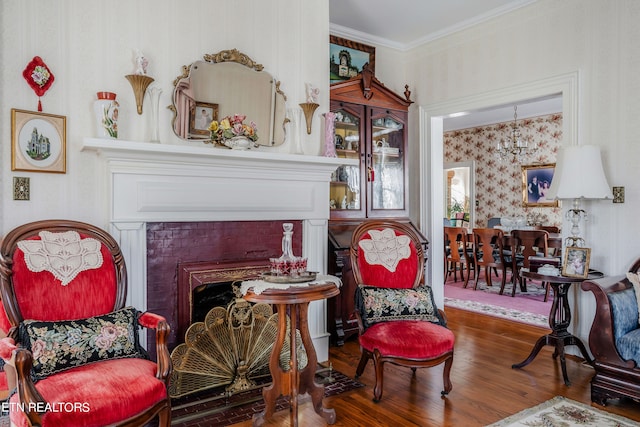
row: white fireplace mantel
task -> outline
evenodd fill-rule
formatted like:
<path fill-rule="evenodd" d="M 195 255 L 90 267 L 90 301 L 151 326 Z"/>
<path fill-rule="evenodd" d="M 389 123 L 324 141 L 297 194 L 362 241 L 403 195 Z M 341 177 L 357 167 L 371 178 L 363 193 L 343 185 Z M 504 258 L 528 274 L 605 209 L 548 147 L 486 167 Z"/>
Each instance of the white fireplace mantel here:
<path fill-rule="evenodd" d="M 350 159 L 277 153 L 265 148 L 243 151 L 218 148 L 208 145 L 173 145 L 108 139 L 84 138 L 82 152 L 96 152 L 101 161 L 97 174 L 108 196 L 107 205 L 110 231 L 119 242 L 127 262 L 129 281 L 128 303 L 142 310 L 146 310 L 146 222 L 303 220 L 303 256 L 307 257 L 309 270 L 325 272 L 327 263 L 327 230 L 329 215 L 329 183 L 333 172 L 340 165 L 359 165 L 359 159 Z M 326 331 L 326 301 L 311 303 L 309 310 L 310 330 L 320 360 L 328 356 L 328 335 Z"/>

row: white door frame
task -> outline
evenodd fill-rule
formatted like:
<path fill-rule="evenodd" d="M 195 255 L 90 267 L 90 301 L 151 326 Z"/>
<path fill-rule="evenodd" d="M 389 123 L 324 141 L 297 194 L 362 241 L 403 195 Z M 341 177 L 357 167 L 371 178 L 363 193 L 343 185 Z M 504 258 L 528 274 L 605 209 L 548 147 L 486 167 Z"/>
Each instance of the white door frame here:
<path fill-rule="evenodd" d="M 469 209 L 469 223 L 470 227 L 473 227 L 475 223 L 475 205 L 476 201 L 475 194 L 475 160 L 469 160 L 471 161 L 457 162 L 448 162 L 443 164 L 443 170 L 455 168 L 469 168 L 469 183 L 468 181 L 469 189 L 469 200 L 470 204 Z"/>
<path fill-rule="evenodd" d="M 578 140 L 578 99 L 579 75 L 576 71 L 541 80 L 489 92 L 432 104 L 423 105 L 419 107 L 420 161 L 420 228 L 429 241 L 430 253 L 427 266 L 427 283 L 432 285 L 436 303 L 441 309 L 444 305 L 444 250 L 443 223 L 444 209 L 443 202 L 444 193 L 443 121 L 448 115 L 465 111 L 472 111 L 521 102 L 527 100 L 552 95 L 562 95 L 563 126 L 563 136 L 562 145 L 576 145 Z"/>

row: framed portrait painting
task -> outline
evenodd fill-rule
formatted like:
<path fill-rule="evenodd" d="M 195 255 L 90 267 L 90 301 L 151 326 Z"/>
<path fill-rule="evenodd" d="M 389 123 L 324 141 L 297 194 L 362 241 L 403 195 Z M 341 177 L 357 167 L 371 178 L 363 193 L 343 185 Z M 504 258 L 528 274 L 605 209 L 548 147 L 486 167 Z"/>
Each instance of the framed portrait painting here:
<path fill-rule="evenodd" d="M 562 275 L 565 276 L 572 277 L 587 278 L 589 270 L 590 256 L 590 248 L 572 247 L 566 247 L 563 265 L 562 268 Z"/>
<path fill-rule="evenodd" d="M 39 112 L 11 109 L 11 116 L 12 136 L 11 153 L 12 171 L 46 172 L 53 173 L 66 173 L 66 117 Z"/>
<path fill-rule="evenodd" d="M 211 134 L 208 129 L 212 121 L 218 119 L 218 104 L 199 102 L 195 102 L 191 109 L 190 116 L 190 134 L 195 135 L 199 135 L 207 137 Z"/>
<path fill-rule="evenodd" d="M 334 83 L 349 79 L 355 76 L 361 72 L 366 63 L 369 69 L 375 76 L 375 47 L 356 42 L 335 36 L 330 35 L 330 83 Z"/>
<path fill-rule="evenodd" d="M 541 164 L 537 165 L 522 165 L 522 181 L 523 207 L 558 207 L 558 200 L 549 200 L 546 198 L 555 172 L 555 164 Z"/>

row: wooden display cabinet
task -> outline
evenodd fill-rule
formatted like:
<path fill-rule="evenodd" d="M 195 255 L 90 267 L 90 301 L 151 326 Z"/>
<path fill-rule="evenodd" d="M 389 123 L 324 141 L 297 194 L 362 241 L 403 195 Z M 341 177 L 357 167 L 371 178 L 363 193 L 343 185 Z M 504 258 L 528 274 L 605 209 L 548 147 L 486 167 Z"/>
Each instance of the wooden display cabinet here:
<path fill-rule="evenodd" d="M 357 77 L 331 85 L 330 92 L 330 110 L 336 114 L 334 143 L 338 157 L 360 159 L 360 166 L 341 166 L 334 174 L 330 187 L 330 196 L 331 218 L 383 218 L 408 216 L 407 185 L 408 178 L 407 161 L 407 136 L 408 109 L 411 103 L 408 88 L 404 98 L 389 90 L 381 83 L 366 68 Z"/>
<path fill-rule="evenodd" d="M 353 318 L 355 283 L 352 274 L 349 256 L 349 247 L 353 230 L 364 220 L 370 218 L 391 218 L 409 223 L 407 151 L 408 141 L 408 110 L 411 103 L 408 85 L 403 96 L 396 94 L 375 78 L 369 69 L 365 67 L 361 74 L 349 80 L 332 84 L 330 88 L 330 109 L 336 114 L 334 143 L 338 157 L 360 159 L 359 166 L 342 166 L 334 173 L 330 186 L 329 260 L 328 273 L 341 277 L 343 284 L 340 295 L 329 300 L 329 327 L 333 343 L 340 345 L 352 335 L 357 334 L 357 324 Z M 423 244 L 426 250 L 427 242 L 425 238 Z"/>

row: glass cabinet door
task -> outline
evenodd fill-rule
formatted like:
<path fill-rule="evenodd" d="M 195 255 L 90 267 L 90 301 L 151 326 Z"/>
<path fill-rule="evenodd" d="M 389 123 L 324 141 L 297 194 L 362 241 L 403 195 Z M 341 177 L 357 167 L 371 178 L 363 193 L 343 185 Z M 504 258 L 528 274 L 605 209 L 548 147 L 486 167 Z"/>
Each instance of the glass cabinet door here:
<path fill-rule="evenodd" d="M 367 180 L 370 186 L 370 202 L 369 209 L 372 216 L 392 215 L 391 211 L 405 211 L 405 161 L 404 157 L 405 125 L 400 119 L 391 115 L 388 111 L 377 114 L 372 110 L 371 121 L 371 150 L 367 168 Z"/>
<path fill-rule="evenodd" d="M 330 187 L 330 207 L 333 213 L 339 213 L 343 216 L 362 216 L 364 195 L 362 194 L 361 166 L 353 166 L 349 165 L 339 167 L 333 174 Z M 357 108 L 352 111 L 344 107 L 333 111 L 336 115 L 334 140 L 337 156 L 343 158 L 360 159 L 363 146 L 361 112 Z"/>

